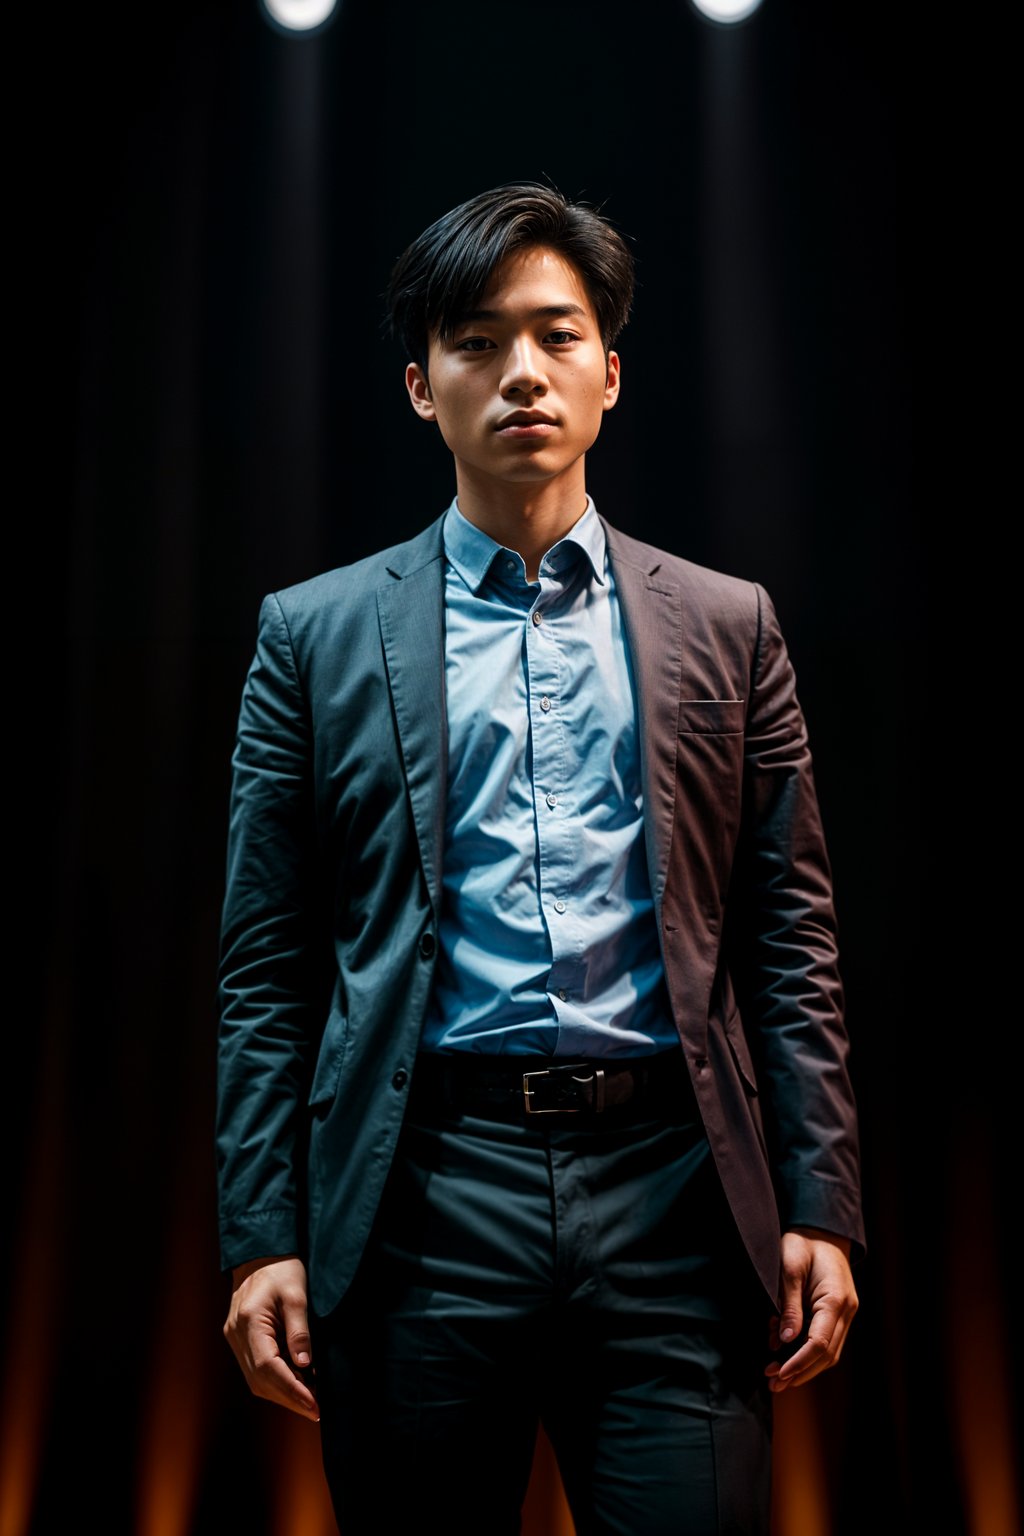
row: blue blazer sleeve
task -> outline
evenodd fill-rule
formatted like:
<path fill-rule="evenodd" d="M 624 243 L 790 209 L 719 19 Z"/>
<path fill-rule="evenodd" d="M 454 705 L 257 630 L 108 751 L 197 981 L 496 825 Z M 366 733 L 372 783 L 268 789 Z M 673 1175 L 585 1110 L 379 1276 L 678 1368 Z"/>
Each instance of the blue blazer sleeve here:
<path fill-rule="evenodd" d="M 329 989 L 329 938 L 317 892 L 318 881 L 311 724 L 284 615 L 275 595 L 262 602 L 257 649 L 244 686 L 233 763 L 226 884 L 218 981 L 220 1012 L 216 1138 L 222 1264 L 227 1269 L 252 1258 L 305 1252 L 304 1191 L 298 1187 L 304 1165 L 305 1104 Z"/>

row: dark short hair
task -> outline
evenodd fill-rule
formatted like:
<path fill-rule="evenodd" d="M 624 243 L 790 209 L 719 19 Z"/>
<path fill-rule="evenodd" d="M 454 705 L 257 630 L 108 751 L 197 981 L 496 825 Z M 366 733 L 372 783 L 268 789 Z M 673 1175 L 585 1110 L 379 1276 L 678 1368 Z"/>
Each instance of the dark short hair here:
<path fill-rule="evenodd" d="M 548 246 L 579 269 L 597 318 L 606 353 L 628 319 L 634 284 L 634 262 L 623 238 L 597 210 L 587 204 L 568 201 L 560 192 L 539 183 L 505 184 L 473 197 L 445 214 L 413 241 L 394 265 L 386 293 L 391 329 L 412 359 L 426 369 L 430 337 L 435 333 L 447 341 L 462 317 L 475 306 L 496 266 L 511 253 L 536 246 Z"/>

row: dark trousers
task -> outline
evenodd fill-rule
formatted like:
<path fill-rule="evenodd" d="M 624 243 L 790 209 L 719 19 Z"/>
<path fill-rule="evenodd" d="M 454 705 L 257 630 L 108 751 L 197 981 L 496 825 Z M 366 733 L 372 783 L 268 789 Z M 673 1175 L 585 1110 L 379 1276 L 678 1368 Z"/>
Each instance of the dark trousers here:
<path fill-rule="evenodd" d="M 555 1450 L 578 1536 L 757 1536 L 768 1531 L 771 1399 L 764 1386 L 769 1308 L 736 1237 L 693 1098 L 681 1087 L 676 1094 L 581 1115 L 536 1117 L 503 1108 L 448 1109 L 436 1094 L 414 1094 L 372 1239 L 349 1293 L 330 1318 L 314 1320 L 313 1338 L 325 1468 L 342 1536 L 393 1530 L 483 1536 L 518 1532 L 539 1419 Z"/>

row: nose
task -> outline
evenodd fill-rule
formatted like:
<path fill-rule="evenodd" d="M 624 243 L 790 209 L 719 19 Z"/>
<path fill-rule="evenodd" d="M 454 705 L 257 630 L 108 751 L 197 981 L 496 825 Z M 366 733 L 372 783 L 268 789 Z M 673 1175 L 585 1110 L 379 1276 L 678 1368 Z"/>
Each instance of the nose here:
<path fill-rule="evenodd" d="M 532 338 L 526 336 L 517 338 L 510 344 L 506 358 L 501 383 L 501 392 L 504 398 L 513 398 L 522 395 L 541 395 L 547 392 L 546 361 L 543 351 Z"/>

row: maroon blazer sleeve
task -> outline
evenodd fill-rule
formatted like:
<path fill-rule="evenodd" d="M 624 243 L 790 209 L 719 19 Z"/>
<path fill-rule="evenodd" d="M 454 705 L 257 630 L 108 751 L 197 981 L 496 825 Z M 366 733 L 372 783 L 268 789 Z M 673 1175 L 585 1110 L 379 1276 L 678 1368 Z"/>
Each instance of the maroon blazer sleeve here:
<path fill-rule="evenodd" d="M 847 1064 L 848 1042 L 844 1024 L 831 875 L 815 791 L 806 728 L 797 698 L 794 674 L 770 597 L 758 586 L 759 624 L 745 734 L 741 829 L 731 896 L 731 963 L 747 1034 L 757 1059 L 762 1101 L 783 1227 L 816 1226 L 850 1238 L 858 1251 L 864 1250 L 856 1112 Z"/>

